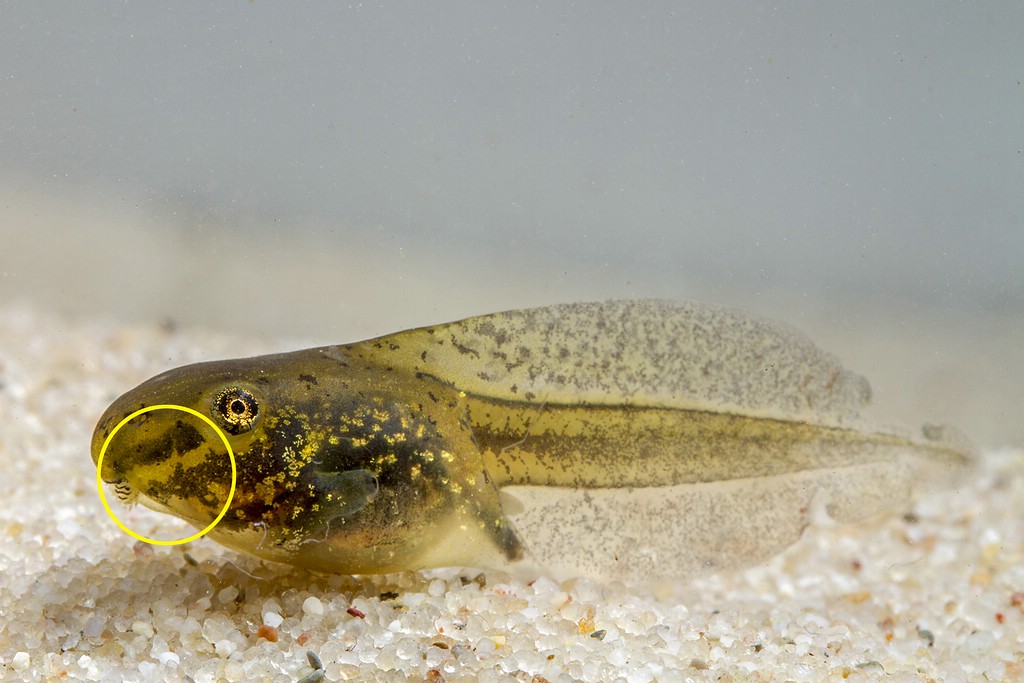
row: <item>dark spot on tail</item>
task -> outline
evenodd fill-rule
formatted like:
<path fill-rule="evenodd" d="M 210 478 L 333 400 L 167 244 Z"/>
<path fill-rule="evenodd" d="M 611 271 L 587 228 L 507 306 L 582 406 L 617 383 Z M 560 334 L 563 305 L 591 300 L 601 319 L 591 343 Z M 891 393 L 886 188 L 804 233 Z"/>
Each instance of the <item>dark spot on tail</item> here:
<path fill-rule="evenodd" d="M 461 353 L 465 355 L 471 355 L 477 358 L 481 357 L 480 356 L 479 352 L 475 349 L 469 347 L 458 342 L 454 335 L 451 338 L 451 342 L 454 347 Z"/>

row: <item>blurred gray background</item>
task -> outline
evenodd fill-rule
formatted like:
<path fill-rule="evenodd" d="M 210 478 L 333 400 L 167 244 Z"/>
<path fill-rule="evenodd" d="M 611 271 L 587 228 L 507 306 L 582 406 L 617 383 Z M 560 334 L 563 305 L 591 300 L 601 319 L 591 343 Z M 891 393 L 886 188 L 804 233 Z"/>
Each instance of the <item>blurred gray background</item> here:
<path fill-rule="evenodd" d="M 20 302 L 68 316 L 134 323 L 165 321 L 316 343 L 338 342 L 499 309 L 573 300 L 654 296 L 724 302 L 791 321 L 873 381 L 881 414 L 897 420 L 954 422 L 985 444 L 1024 443 L 1024 10 L 1020 3 L 603 3 L 534 3 L 139 2 L 0 1 L 0 303 Z"/>

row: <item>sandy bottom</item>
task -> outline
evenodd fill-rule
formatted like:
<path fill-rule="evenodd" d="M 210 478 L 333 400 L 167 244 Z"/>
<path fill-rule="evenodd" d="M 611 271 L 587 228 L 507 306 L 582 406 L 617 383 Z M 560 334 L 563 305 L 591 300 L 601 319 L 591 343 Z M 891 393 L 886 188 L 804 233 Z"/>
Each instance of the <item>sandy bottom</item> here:
<path fill-rule="evenodd" d="M 907 505 L 906 514 L 867 525 L 810 529 L 791 551 L 754 570 L 690 582 L 666 597 L 628 586 L 542 580 L 527 585 L 499 575 L 457 570 L 372 577 L 322 576 L 254 560 L 202 540 L 183 547 L 161 548 L 134 541 L 113 525 L 101 506 L 88 449 L 89 435 L 100 412 L 117 394 L 166 367 L 195 360 L 251 354 L 282 346 L 189 331 L 76 324 L 21 308 L 0 308 L 0 537 L 0 677 L 4 680 L 193 681 L 400 680 L 461 681 L 746 681 L 893 680 L 1017 680 L 1024 670 L 1024 451 L 987 452 L 979 469 L 956 493 L 939 493 Z M 125 522 L 141 531 L 168 536 L 184 528 L 171 518 L 121 509 Z"/>

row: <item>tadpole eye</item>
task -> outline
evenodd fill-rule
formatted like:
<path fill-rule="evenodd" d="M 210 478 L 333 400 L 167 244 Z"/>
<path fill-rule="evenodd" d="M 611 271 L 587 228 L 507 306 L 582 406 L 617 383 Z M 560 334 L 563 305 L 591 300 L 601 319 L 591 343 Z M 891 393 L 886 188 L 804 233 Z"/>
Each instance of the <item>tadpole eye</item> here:
<path fill-rule="evenodd" d="M 211 409 L 211 414 L 217 421 L 229 434 L 237 435 L 251 430 L 259 414 L 259 404 L 254 395 L 244 389 L 236 387 L 231 387 L 221 391 L 214 400 Z"/>

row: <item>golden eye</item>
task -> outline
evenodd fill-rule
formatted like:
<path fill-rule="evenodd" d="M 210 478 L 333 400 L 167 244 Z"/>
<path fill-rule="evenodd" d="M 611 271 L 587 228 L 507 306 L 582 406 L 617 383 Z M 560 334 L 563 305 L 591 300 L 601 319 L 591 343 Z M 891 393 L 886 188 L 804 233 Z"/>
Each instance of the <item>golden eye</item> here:
<path fill-rule="evenodd" d="M 259 414 L 259 405 L 257 399 L 249 392 L 236 386 L 222 390 L 215 398 L 212 405 L 211 414 L 229 434 L 236 435 L 251 430 Z"/>

